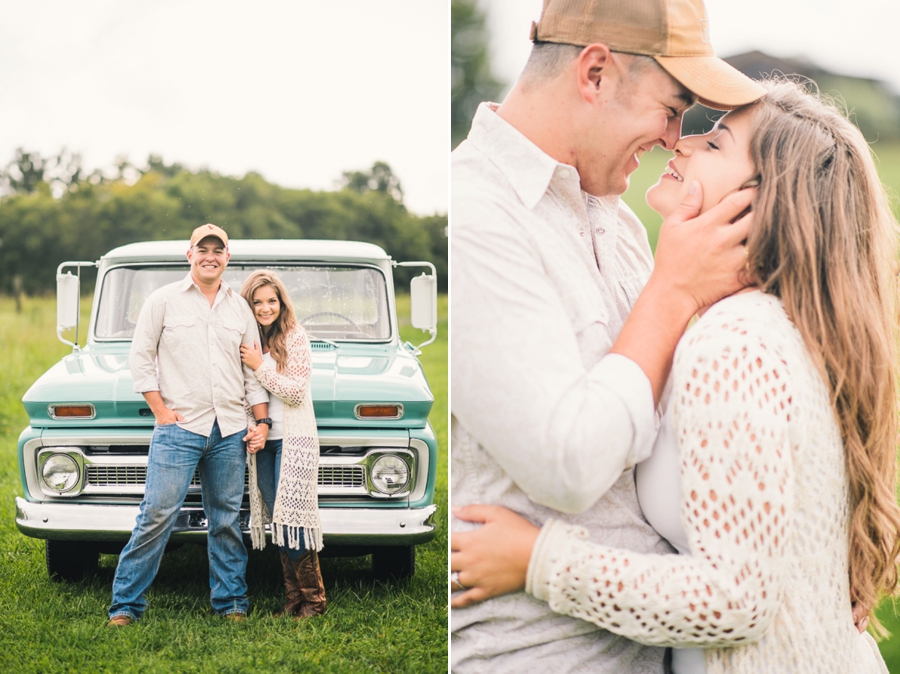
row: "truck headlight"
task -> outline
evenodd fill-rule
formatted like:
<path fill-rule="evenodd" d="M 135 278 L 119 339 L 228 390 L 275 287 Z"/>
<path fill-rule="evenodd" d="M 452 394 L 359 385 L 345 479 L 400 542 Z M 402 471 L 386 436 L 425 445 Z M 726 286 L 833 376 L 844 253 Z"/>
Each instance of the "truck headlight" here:
<path fill-rule="evenodd" d="M 52 454 L 42 463 L 41 476 L 44 483 L 53 493 L 62 494 L 72 490 L 79 483 L 80 471 L 78 464 L 73 457 L 67 454 Z"/>
<path fill-rule="evenodd" d="M 386 454 L 374 460 L 370 469 L 370 477 L 372 485 L 381 493 L 391 495 L 403 491 L 410 483 L 410 470 L 406 461 L 396 455 Z"/>

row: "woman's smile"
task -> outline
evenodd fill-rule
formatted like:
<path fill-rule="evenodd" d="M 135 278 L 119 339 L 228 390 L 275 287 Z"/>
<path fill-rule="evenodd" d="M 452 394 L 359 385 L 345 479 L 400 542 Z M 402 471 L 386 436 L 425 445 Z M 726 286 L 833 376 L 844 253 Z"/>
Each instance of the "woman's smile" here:
<path fill-rule="evenodd" d="M 273 324 L 279 317 L 281 310 L 280 302 L 274 288 L 268 285 L 264 285 L 257 289 L 253 296 L 252 308 L 257 322 L 262 326 L 267 327 Z"/>

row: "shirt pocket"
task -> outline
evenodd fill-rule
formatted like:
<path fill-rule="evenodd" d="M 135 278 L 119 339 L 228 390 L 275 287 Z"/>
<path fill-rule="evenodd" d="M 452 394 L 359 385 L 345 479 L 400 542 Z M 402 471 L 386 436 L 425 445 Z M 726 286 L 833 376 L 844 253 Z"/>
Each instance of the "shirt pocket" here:
<path fill-rule="evenodd" d="M 163 321 L 163 330 L 173 336 L 188 335 L 194 328 L 197 324 L 197 317 L 189 314 L 179 314 L 172 312 L 167 312 Z"/>
<path fill-rule="evenodd" d="M 218 331 L 219 337 L 223 347 L 227 351 L 231 351 L 238 352 L 246 329 L 246 322 L 231 316 L 225 316 Z"/>

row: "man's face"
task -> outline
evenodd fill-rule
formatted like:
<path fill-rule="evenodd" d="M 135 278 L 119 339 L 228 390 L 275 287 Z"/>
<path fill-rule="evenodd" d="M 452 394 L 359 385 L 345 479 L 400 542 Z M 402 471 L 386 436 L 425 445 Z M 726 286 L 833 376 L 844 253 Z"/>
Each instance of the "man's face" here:
<path fill-rule="evenodd" d="M 189 249 L 187 256 L 191 264 L 191 274 L 197 283 L 213 284 L 219 281 L 227 265 L 230 255 L 222 241 L 216 236 L 207 236 Z"/>
<path fill-rule="evenodd" d="M 683 114 L 694 102 L 693 96 L 661 68 L 647 67 L 629 78 L 627 73 L 616 79 L 614 89 L 596 110 L 577 151 L 577 165 L 583 189 L 594 196 L 620 195 L 626 191 L 630 174 L 638 168 L 640 155 L 658 145 L 671 150 L 680 136 Z"/>

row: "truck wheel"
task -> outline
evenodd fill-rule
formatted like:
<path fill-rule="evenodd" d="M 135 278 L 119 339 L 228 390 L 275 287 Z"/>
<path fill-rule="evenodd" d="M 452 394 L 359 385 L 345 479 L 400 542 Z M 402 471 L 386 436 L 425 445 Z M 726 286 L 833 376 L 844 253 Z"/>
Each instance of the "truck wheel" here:
<path fill-rule="evenodd" d="M 99 551 L 93 543 L 78 541 L 63 541 L 45 540 L 45 557 L 48 574 L 51 579 L 62 581 L 77 582 L 98 571 L 99 561 Z"/>
<path fill-rule="evenodd" d="M 386 546 L 375 549 L 372 554 L 372 560 L 373 574 L 376 580 L 402 580 L 413 576 L 415 571 L 415 546 Z"/>

